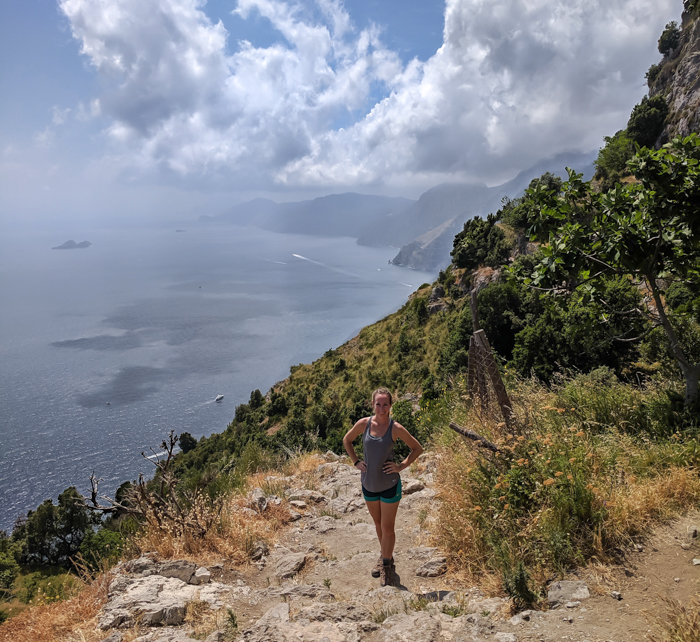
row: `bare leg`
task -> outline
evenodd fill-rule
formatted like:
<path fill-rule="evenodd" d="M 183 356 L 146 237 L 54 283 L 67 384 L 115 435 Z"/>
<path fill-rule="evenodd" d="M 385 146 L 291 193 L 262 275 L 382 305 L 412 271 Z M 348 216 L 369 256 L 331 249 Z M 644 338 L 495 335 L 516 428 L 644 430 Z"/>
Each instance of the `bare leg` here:
<path fill-rule="evenodd" d="M 367 507 L 370 514 L 374 522 L 377 535 L 380 545 L 380 550 L 382 546 L 382 539 L 383 535 L 382 526 L 382 508 L 381 506 L 382 502 L 378 501 L 374 501 L 372 502 L 366 502 Z"/>
<path fill-rule="evenodd" d="M 385 559 L 391 559 L 393 556 L 393 552 L 396 538 L 395 533 L 395 522 L 396 516 L 400 502 L 390 503 L 376 502 L 381 504 L 380 512 L 381 526 L 381 533 L 380 541 L 382 556 Z"/>

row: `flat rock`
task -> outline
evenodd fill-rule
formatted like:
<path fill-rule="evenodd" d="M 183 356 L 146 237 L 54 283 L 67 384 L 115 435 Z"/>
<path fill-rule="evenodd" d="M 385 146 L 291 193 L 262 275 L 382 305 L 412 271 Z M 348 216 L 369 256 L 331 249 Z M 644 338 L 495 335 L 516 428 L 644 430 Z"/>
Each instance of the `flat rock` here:
<path fill-rule="evenodd" d="M 324 516 L 308 522 L 307 527 L 311 530 L 316 531 L 320 533 L 325 533 L 332 530 L 335 530 L 337 521 L 336 519 L 330 516 Z"/>
<path fill-rule="evenodd" d="M 431 559 L 416 570 L 416 575 L 422 577 L 437 577 L 443 574 L 447 571 L 447 559 L 443 556 L 435 557 Z"/>
<path fill-rule="evenodd" d="M 547 600 L 551 607 L 555 607 L 567 602 L 576 601 L 589 598 L 590 594 L 587 585 L 582 581 L 569 581 L 563 580 L 552 583 L 549 587 Z"/>
<path fill-rule="evenodd" d="M 510 633 L 500 632 L 493 635 L 497 642 L 517 642 L 517 635 Z"/>
<path fill-rule="evenodd" d="M 280 579 L 289 579 L 298 573 L 303 567 L 307 558 L 304 553 L 291 553 L 286 555 L 285 555 L 278 560 L 275 567 L 275 575 Z"/>
<path fill-rule="evenodd" d="M 164 629 L 153 630 L 143 635 L 138 637 L 135 642 L 198 642 L 180 629 L 167 627 Z"/>
<path fill-rule="evenodd" d="M 158 575 L 167 578 L 175 578 L 180 580 L 183 582 L 188 583 L 192 577 L 196 569 L 196 563 L 184 560 L 170 560 L 159 565 L 157 571 Z"/>
<path fill-rule="evenodd" d="M 98 628 L 105 630 L 112 628 L 123 628 L 132 626 L 139 620 L 143 626 L 179 626 L 184 620 L 187 603 L 195 598 L 208 603 L 213 608 L 221 608 L 229 594 L 228 586 L 217 583 L 212 583 L 202 586 L 187 584 L 176 578 L 167 578 L 160 575 L 134 578 L 128 582 L 121 584 L 119 592 L 111 592 L 99 618 Z"/>
<path fill-rule="evenodd" d="M 306 509 L 307 505 L 305 501 L 299 500 L 292 500 L 288 503 L 292 506 L 297 509 Z"/>
<path fill-rule="evenodd" d="M 258 621 L 256 624 L 258 626 L 273 623 L 280 623 L 289 622 L 290 618 L 290 613 L 289 604 L 285 602 L 277 605 L 268 610 Z"/>
<path fill-rule="evenodd" d="M 139 558 L 125 563 L 124 568 L 128 573 L 145 576 L 154 574 L 157 572 L 156 563 L 148 557 L 143 556 Z"/>
<path fill-rule="evenodd" d="M 358 621 L 370 619 L 371 615 L 367 609 L 346 603 L 340 604 L 315 604 L 301 609 L 297 617 L 306 619 L 310 621 L 331 621 L 335 622 L 348 621 Z"/>
<path fill-rule="evenodd" d="M 425 611 L 412 615 L 395 615 L 388 618 L 384 621 L 383 626 L 384 640 L 395 642 L 436 642 L 442 638 L 440 622 Z"/>
<path fill-rule="evenodd" d="M 294 501 L 298 500 L 315 504 L 326 503 L 330 500 L 320 492 L 312 490 L 298 489 L 290 491 L 288 498 L 289 501 Z"/>

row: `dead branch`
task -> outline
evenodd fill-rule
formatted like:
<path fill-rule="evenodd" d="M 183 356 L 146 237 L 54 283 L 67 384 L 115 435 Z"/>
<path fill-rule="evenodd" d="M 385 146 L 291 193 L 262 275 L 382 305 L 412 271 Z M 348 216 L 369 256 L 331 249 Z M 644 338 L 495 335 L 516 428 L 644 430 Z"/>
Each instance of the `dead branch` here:
<path fill-rule="evenodd" d="M 464 428 L 452 422 L 449 425 L 450 428 L 467 439 L 477 442 L 477 445 L 488 449 L 495 453 L 502 453 L 504 452 L 493 443 L 482 436 L 470 430 Z"/>

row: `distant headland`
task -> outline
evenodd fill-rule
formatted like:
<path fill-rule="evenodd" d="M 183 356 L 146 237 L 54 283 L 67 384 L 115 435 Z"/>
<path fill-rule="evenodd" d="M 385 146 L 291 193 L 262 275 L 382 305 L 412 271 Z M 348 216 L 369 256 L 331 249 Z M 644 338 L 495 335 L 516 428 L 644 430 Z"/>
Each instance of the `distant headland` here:
<path fill-rule="evenodd" d="M 62 245 L 51 248 L 51 249 L 56 250 L 81 249 L 88 248 L 93 244 L 88 241 L 84 241 L 77 243 L 73 240 L 68 240 Z"/>

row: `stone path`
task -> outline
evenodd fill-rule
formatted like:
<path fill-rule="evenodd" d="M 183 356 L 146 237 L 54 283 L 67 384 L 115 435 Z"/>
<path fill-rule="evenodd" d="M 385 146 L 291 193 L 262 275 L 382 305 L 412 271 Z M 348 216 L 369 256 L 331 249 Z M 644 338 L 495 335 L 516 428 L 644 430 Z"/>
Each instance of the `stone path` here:
<path fill-rule="evenodd" d="M 236 569 L 225 561 L 200 570 L 193 563 L 173 561 L 160 564 L 146 557 L 120 565 L 99 624 L 109 642 L 194 642 L 192 627 L 183 623 L 188 604 L 194 601 L 212 611 L 235 614 L 237 631 L 222 625 L 207 632 L 207 642 L 237 639 L 246 642 L 389 642 L 487 641 L 514 642 L 559 640 L 621 642 L 643 640 L 649 628 L 642 611 L 660 603 L 659 593 L 686 600 L 700 588 L 700 567 L 692 565 L 692 558 L 699 558 L 697 538 L 692 535 L 693 516 L 658 532 L 647 549 L 633 552 L 625 567 L 611 574 L 606 585 L 578 580 L 555 582 L 550 586 L 548 611 L 528 611 L 512 616 L 509 602 L 500 598 L 487 598 L 474 588 L 451 589 L 444 556 L 429 544 L 426 526 L 430 524 L 434 495 L 431 463 L 416 477 L 403 476 L 404 495 L 397 519 L 396 564 L 398 579 L 396 587 L 382 587 L 369 573 L 379 555 L 376 534 L 361 497 L 358 471 L 330 455 L 329 462 L 318 467 L 315 488 L 301 488 L 297 478 L 269 476 L 268 482 L 284 489 L 286 499 L 299 518 L 272 549 L 259 542 L 251 566 Z M 257 489 L 250 494 L 251 510 L 261 510 L 280 500 Z"/>

